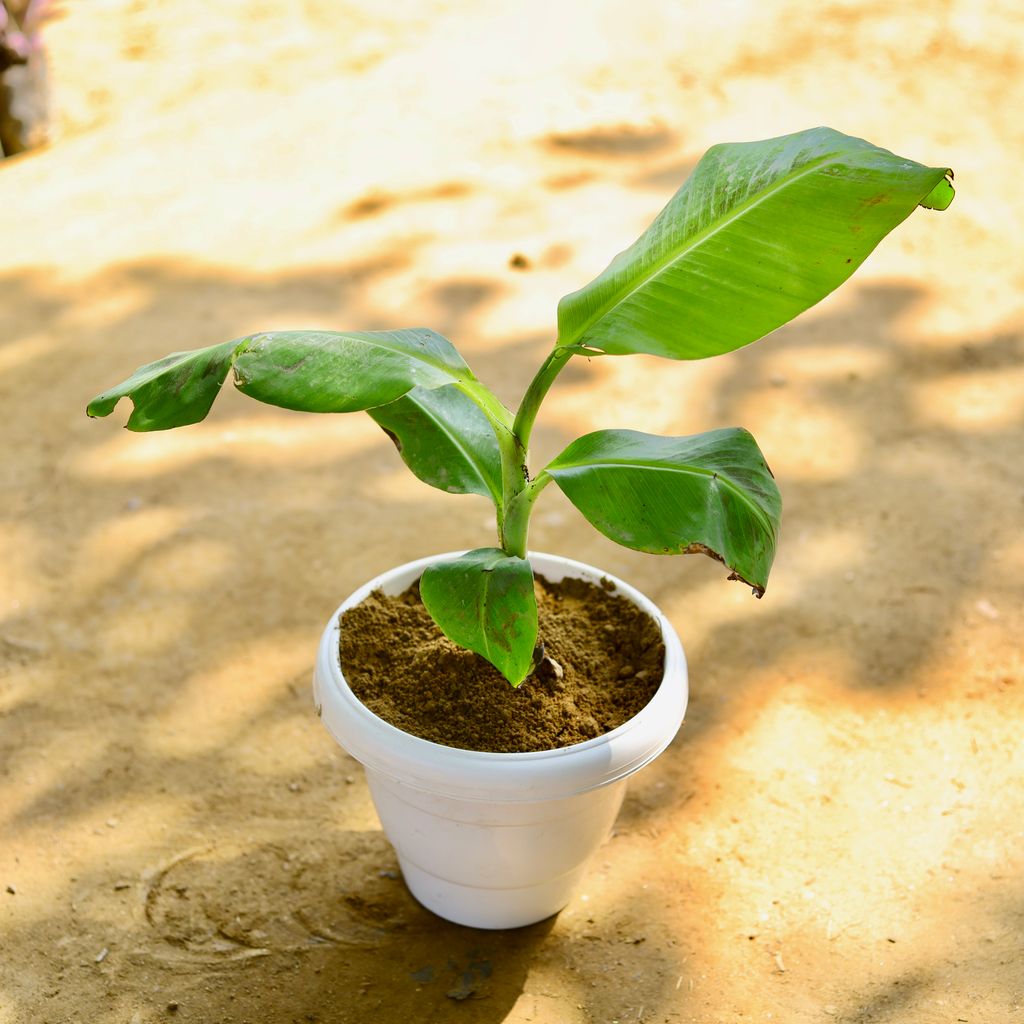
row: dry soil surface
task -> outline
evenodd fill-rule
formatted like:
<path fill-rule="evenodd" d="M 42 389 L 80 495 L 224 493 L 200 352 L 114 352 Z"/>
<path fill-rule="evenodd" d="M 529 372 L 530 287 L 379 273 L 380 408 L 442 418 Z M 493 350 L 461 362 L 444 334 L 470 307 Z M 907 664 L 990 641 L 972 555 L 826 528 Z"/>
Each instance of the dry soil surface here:
<path fill-rule="evenodd" d="M 1018 4 L 964 0 L 920 7 L 876 3 L 334 2 L 327 0 L 72 4 L 48 27 L 55 109 L 52 145 L 1 165 L 0 348 L 3 455 L 0 470 L 0 1022 L 487 1022 L 782 1022 L 786 1024 L 1009 1024 L 1024 1020 L 1024 785 L 1022 660 L 1024 325 L 1022 314 L 1024 27 Z M 492 543 L 484 500 L 452 497 L 418 483 L 368 417 L 302 417 L 225 393 L 207 422 L 168 434 L 134 435 L 83 415 L 88 398 L 157 356 L 271 328 L 431 326 L 457 341 L 480 376 L 514 402 L 552 340 L 556 300 L 591 278 L 648 223 L 709 144 L 777 135 L 823 122 L 957 174 L 958 199 L 946 214 L 916 212 L 836 295 L 767 341 L 710 363 L 611 358 L 572 366 L 553 389 L 538 433 L 538 463 L 586 430 L 617 426 L 679 434 L 734 424 L 752 429 L 776 472 L 786 507 L 781 550 L 765 600 L 756 602 L 709 559 L 635 555 L 602 539 L 550 488 L 537 512 L 532 545 L 594 562 L 640 587 L 666 608 L 689 650 L 693 702 L 678 741 L 633 783 L 618 825 L 571 904 L 555 919 L 514 933 L 477 932 L 438 921 L 406 895 L 357 765 L 335 746 L 313 714 L 308 678 L 318 634 L 340 599 L 379 570 L 430 552 Z"/>

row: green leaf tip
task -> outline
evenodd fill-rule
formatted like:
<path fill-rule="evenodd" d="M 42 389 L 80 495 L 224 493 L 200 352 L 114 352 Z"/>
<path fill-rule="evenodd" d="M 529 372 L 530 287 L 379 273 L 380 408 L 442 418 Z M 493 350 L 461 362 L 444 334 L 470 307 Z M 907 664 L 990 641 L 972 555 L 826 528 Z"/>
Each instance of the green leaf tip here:
<path fill-rule="evenodd" d="M 140 367 L 125 381 L 93 398 L 87 406 L 87 414 L 92 417 L 108 416 L 123 397 L 131 398 L 133 410 L 126 424 L 127 429 L 135 431 L 155 431 L 193 424 L 206 417 L 237 355 L 250 342 L 248 337 L 197 350 L 173 353 L 157 361 Z"/>
<path fill-rule="evenodd" d="M 485 658 L 516 688 L 533 671 L 538 632 L 538 616 L 532 569 L 528 560 L 508 555 L 498 548 L 483 548 L 470 551 L 454 559 L 429 565 L 420 580 L 420 594 L 425 606 L 448 640 Z"/>
<path fill-rule="evenodd" d="M 945 175 L 919 204 L 923 208 L 938 211 L 944 211 L 950 206 L 955 196 L 955 190 L 952 183 L 953 173 L 951 169 L 946 169 Z"/>

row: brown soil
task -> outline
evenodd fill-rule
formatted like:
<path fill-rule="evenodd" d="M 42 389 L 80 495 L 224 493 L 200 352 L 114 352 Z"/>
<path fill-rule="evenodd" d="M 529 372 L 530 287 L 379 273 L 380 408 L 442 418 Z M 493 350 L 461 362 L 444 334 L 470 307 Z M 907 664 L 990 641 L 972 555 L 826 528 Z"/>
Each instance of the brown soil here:
<path fill-rule="evenodd" d="M 51 147 L 0 162 L 0 1016 L 1 1024 L 404 1024 L 409 1021 L 468 1024 L 1020 1024 L 1024 1019 L 1024 654 L 1024 315 L 1023 308 L 1024 20 L 1011 0 L 955 0 L 915 5 L 848 0 L 709 3 L 499 0 L 217 0 L 71 2 L 48 30 L 56 123 Z M 549 487 L 537 504 L 530 545 L 603 567 L 653 598 L 677 628 L 689 658 L 691 698 L 681 735 L 632 781 L 615 833 L 558 919 L 519 932 L 488 934 L 441 923 L 407 896 L 357 765 L 333 743 L 312 709 L 310 676 L 317 640 L 333 608 L 365 580 L 416 557 L 493 543 L 493 519 L 483 499 L 446 495 L 415 480 L 367 416 L 305 416 L 258 405 L 226 389 L 207 422 L 162 434 L 135 435 L 84 416 L 85 401 L 147 360 L 265 329 L 430 326 L 456 341 L 477 375 L 515 402 L 553 340 L 556 301 L 594 276 L 646 226 L 710 144 L 781 134 L 821 122 L 955 172 L 959 196 L 946 214 L 913 214 L 833 297 L 769 339 L 720 359 L 687 364 L 617 356 L 570 364 L 551 390 L 535 429 L 534 469 L 588 430 L 622 427 L 675 435 L 734 425 L 751 429 L 775 472 L 785 507 L 779 554 L 762 602 L 706 557 L 654 558 L 614 547 Z"/>
<path fill-rule="evenodd" d="M 342 617 L 341 660 L 349 684 L 359 699 L 380 717 L 404 731 L 446 745 L 491 752 L 527 752 L 561 747 L 591 739 L 624 723 L 647 704 L 660 683 L 665 652 L 656 623 L 629 601 L 587 581 L 566 579 L 555 584 L 538 575 L 535 585 L 538 605 L 539 632 L 548 660 L 516 689 L 482 657 L 454 645 L 444 637 L 424 607 L 416 584 L 394 598 L 377 591 Z"/>

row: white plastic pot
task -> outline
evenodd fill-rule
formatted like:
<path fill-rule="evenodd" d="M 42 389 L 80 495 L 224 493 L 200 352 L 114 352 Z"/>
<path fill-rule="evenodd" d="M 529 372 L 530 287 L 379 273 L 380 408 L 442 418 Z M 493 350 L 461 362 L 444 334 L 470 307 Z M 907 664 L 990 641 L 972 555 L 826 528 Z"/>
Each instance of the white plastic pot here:
<path fill-rule="evenodd" d="M 633 718 L 602 736 L 564 748 L 524 753 L 489 753 L 447 747 L 403 732 L 372 713 L 354 696 L 343 675 L 339 652 L 341 615 L 378 589 L 391 596 L 403 592 L 432 562 L 454 556 L 446 553 L 412 562 L 385 573 L 361 587 L 340 606 L 322 635 L 314 676 L 315 701 L 329 732 L 363 766 L 384 831 L 396 851 L 407 886 L 421 904 L 450 921 L 474 927 L 496 929 L 523 926 L 546 918 L 565 907 L 591 856 L 609 834 L 623 799 L 627 777 L 657 757 L 672 740 L 682 722 L 688 695 L 685 657 L 677 633 L 653 603 L 627 584 L 588 565 L 552 555 L 530 553 L 535 570 L 554 582 L 566 577 L 613 581 L 618 594 L 644 609 L 661 627 L 666 652 L 664 680 L 649 703 Z"/>

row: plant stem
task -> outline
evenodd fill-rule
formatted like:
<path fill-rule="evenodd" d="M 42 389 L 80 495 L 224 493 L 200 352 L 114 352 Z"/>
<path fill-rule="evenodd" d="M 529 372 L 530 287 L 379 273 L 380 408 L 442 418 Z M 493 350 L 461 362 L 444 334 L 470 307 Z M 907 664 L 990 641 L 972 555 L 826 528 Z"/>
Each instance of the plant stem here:
<path fill-rule="evenodd" d="M 502 472 L 502 495 L 494 497 L 497 531 L 504 548 L 504 522 L 507 503 L 522 487 L 519 477 L 525 475 L 525 455 L 521 454 L 513 432 L 513 415 L 487 387 L 471 374 L 465 379 L 453 385 L 473 401 L 489 421 L 498 445 Z"/>
<path fill-rule="evenodd" d="M 460 382 L 457 386 L 482 409 L 490 422 L 497 438 L 502 468 L 502 498 L 496 510 L 499 539 L 502 549 L 509 555 L 522 558 L 526 557 L 529 520 L 533 505 L 541 490 L 552 480 L 544 471 L 534 481 L 530 480 L 527 462 L 529 440 L 540 405 L 558 374 L 572 355 L 582 350 L 576 346 L 556 345 L 547 357 L 528 387 L 514 421 L 506 408 L 482 385 L 474 378 Z"/>
<path fill-rule="evenodd" d="M 488 419 L 499 438 L 502 433 L 511 433 L 513 426 L 513 418 L 511 413 L 488 388 L 470 374 L 467 379 L 457 382 L 454 386 L 472 400 L 478 406 Z"/>
<path fill-rule="evenodd" d="M 540 493 L 553 479 L 544 470 L 535 479 L 528 481 L 516 495 L 506 504 L 502 531 L 503 549 L 506 553 L 522 558 L 526 557 L 529 521 L 533 505 Z"/>
<path fill-rule="evenodd" d="M 502 548 L 508 555 L 526 558 L 529 520 L 533 505 L 540 492 L 552 479 L 543 471 L 536 480 L 530 481 L 527 459 L 530 436 L 541 403 L 561 369 L 577 349 L 572 347 L 556 344 L 543 363 L 527 389 L 511 428 L 511 446 L 499 435 L 503 475 L 503 495 L 502 506 L 498 511 L 498 528 Z"/>
<path fill-rule="evenodd" d="M 577 350 L 567 346 L 556 345 L 541 366 L 527 390 L 521 403 L 513 425 L 513 432 L 522 445 L 524 450 L 528 449 L 531 432 L 540 404 L 553 383 L 555 378 L 572 355 Z"/>

